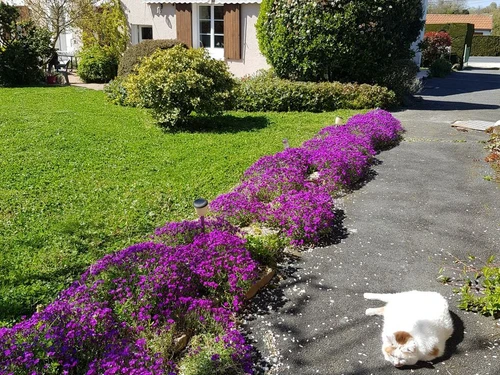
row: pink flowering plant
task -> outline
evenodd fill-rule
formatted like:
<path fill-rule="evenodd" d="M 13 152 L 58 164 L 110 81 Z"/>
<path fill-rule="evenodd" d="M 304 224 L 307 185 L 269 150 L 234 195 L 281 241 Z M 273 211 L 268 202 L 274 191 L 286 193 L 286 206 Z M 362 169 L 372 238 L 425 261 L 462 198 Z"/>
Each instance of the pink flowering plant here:
<path fill-rule="evenodd" d="M 335 217 L 333 197 L 340 191 L 349 188 L 366 174 L 377 152 L 396 143 L 404 131 L 398 121 L 387 112 L 376 110 L 363 115 L 354 116 L 343 127 L 328 127 L 298 148 L 291 149 L 260 159 L 245 172 L 241 183 L 231 192 L 222 195 L 210 203 L 214 218 L 207 218 L 203 228 L 198 220 L 167 223 L 152 234 L 149 242 L 140 243 L 105 256 L 94 264 L 53 302 L 11 328 L 0 328 L 0 374 L 13 375 L 56 374 L 72 375 L 123 374 L 141 375 L 210 374 L 252 374 L 251 348 L 236 327 L 235 316 L 242 308 L 246 291 L 258 278 L 259 262 L 275 263 L 279 255 L 275 248 L 290 244 L 295 246 L 314 245 L 333 230 Z M 274 229 L 266 237 L 256 234 L 246 235 L 239 227 L 249 225 Z M 178 345 L 182 338 L 192 339 L 186 349 Z"/>

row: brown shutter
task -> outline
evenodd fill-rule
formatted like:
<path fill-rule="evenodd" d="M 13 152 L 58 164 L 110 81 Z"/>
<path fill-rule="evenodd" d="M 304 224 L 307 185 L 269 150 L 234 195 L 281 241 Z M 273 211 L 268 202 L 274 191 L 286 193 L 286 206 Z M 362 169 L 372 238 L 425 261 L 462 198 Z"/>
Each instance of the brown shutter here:
<path fill-rule="evenodd" d="M 240 4 L 224 4 L 224 55 L 225 59 L 237 60 L 241 60 L 241 44 L 240 21 Z"/>
<path fill-rule="evenodd" d="M 16 7 L 19 12 L 20 17 L 19 18 L 20 21 L 29 21 L 30 19 L 30 11 L 28 7 L 26 6 L 16 6 Z"/>
<path fill-rule="evenodd" d="M 192 47 L 192 8 L 191 4 L 176 4 L 176 21 L 177 35 L 177 39 L 184 43 L 189 47 Z"/>

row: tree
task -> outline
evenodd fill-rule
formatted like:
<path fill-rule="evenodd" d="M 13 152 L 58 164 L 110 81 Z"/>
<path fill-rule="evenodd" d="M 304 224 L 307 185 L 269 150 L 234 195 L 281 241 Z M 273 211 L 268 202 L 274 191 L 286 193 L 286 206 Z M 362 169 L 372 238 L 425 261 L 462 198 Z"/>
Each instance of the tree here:
<path fill-rule="evenodd" d="M 88 2 L 85 7 L 89 8 L 83 13 L 86 15 L 75 23 L 77 27 L 81 29 L 82 33 L 82 39 L 84 48 L 95 46 L 106 47 L 113 54 L 120 57 L 126 49 L 129 41 L 128 26 L 126 17 L 123 11 L 119 0 L 108 0 L 107 2 L 101 3 L 98 7 L 94 7 L 92 3 Z"/>
<path fill-rule="evenodd" d="M 467 8 L 467 0 L 430 0 L 428 7 L 428 13 L 435 14 L 469 14 L 469 10 Z"/>
<path fill-rule="evenodd" d="M 15 7 L 0 2 L 0 85 L 22 85 L 38 83 L 43 78 L 42 69 L 43 63 L 47 57 L 51 54 L 52 50 L 50 46 L 50 33 L 48 30 L 36 27 L 33 22 L 19 22 L 19 12 Z"/>
<path fill-rule="evenodd" d="M 37 25 L 51 31 L 52 35 L 52 47 L 54 48 L 57 40 L 61 34 L 76 24 L 76 22 L 86 16 L 86 12 L 93 11 L 92 7 L 99 0 L 24 0 L 26 6 L 28 6 L 31 12 L 32 18 Z"/>
<path fill-rule="evenodd" d="M 281 78 L 311 81 L 332 80 L 346 80 L 371 83 L 375 81 L 375 74 L 384 70 L 395 60 L 411 58 L 410 44 L 417 39 L 423 25 L 421 0 L 363 0 L 340 0 L 333 2 L 317 0 L 263 0 L 257 24 L 257 34 L 261 51 Z"/>

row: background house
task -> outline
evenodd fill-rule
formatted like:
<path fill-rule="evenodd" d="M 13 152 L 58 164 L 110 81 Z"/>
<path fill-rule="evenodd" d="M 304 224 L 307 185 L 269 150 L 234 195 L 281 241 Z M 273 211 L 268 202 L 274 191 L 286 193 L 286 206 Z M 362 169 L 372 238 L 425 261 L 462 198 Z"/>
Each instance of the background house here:
<path fill-rule="evenodd" d="M 233 74 L 240 77 L 268 67 L 265 58 L 260 52 L 257 41 L 255 25 L 259 12 L 261 0 L 213 0 L 209 2 L 205 0 L 183 0 L 171 1 L 145 0 L 144 2 L 135 0 L 122 0 L 122 4 L 129 23 L 132 45 L 147 39 L 178 39 L 190 46 L 206 48 L 212 57 L 225 60 Z"/>
<path fill-rule="evenodd" d="M 212 57 L 225 60 L 228 64 L 230 71 L 236 76 L 241 77 L 269 67 L 264 56 L 260 52 L 257 39 L 255 26 L 259 12 L 261 0 L 142 0 L 121 0 L 129 25 L 132 44 L 136 44 L 146 39 L 179 39 L 189 46 L 207 48 Z M 417 47 L 418 43 L 423 37 L 423 29 L 422 34 L 412 47 L 416 51 L 415 62 L 420 65 L 420 54 Z M 423 18 L 424 20 L 427 6 L 427 0 L 422 0 L 424 8 Z"/>
<path fill-rule="evenodd" d="M 469 23 L 474 25 L 474 35 L 491 35 L 492 30 L 493 26 L 493 18 L 491 14 L 427 14 L 426 24 L 437 24 L 460 23 Z"/>

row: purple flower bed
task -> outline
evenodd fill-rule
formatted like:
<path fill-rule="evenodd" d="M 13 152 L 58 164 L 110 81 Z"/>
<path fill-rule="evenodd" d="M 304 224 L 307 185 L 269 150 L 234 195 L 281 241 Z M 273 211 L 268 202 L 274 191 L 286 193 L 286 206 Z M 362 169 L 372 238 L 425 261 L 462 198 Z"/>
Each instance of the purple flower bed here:
<path fill-rule="evenodd" d="M 256 280 L 259 266 L 247 249 L 246 241 L 237 227 L 257 223 L 276 229 L 293 245 L 315 244 L 332 229 L 334 218 L 334 203 L 332 198 L 339 190 L 348 188 L 366 174 L 376 152 L 397 142 L 403 130 L 398 121 L 387 112 L 377 110 L 352 117 L 344 127 L 326 127 L 315 138 L 304 143 L 302 147 L 291 149 L 260 159 L 245 172 L 241 184 L 231 192 L 222 195 L 209 204 L 216 219 L 207 219 L 204 231 L 198 221 L 168 223 L 154 232 L 150 242 L 140 243 L 104 257 L 93 265 L 51 304 L 13 327 L 0 329 L 0 374 L 88 374 L 169 374 L 178 374 L 180 368 L 199 365 L 215 374 L 223 374 L 229 360 L 235 373 L 252 374 L 250 348 L 234 323 L 234 316 L 242 307 L 245 291 Z M 176 341 L 186 335 L 194 338 L 181 357 Z"/>
<path fill-rule="evenodd" d="M 333 201 L 327 195 L 334 196 L 340 192 L 350 188 L 366 175 L 377 152 L 398 141 L 403 131 L 399 121 L 388 112 L 381 110 L 374 110 L 366 114 L 353 116 L 344 126 L 329 126 L 320 131 L 317 137 L 307 141 L 299 148 L 287 149 L 277 154 L 261 158 L 245 172 L 241 183 L 233 191 L 218 197 L 210 205 L 211 210 L 216 216 L 224 219 L 238 226 L 244 226 L 254 223 L 262 223 L 280 231 L 293 245 L 316 244 L 320 237 L 332 228 L 333 216 Z"/>
<path fill-rule="evenodd" d="M 191 243 L 174 247 L 152 242 L 138 244 L 104 257 L 92 266 L 69 288 L 41 312 L 9 329 L 0 329 L 0 374 L 35 374 L 39 373 L 90 374 L 177 374 L 175 362 L 165 360 L 165 352 L 172 349 L 171 340 L 184 333 L 191 335 L 209 332 L 224 340 L 229 333 L 233 337 L 239 334 L 234 328 L 234 314 L 241 306 L 246 288 L 250 286 L 257 276 L 257 263 L 253 261 L 244 246 L 246 241 L 232 233 L 211 228 L 213 230 L 194 235 Z M 249 368 L 247 348 L 240 345 L 242 339 L 234 341 L 233 356 L 240 360 L 245 368 Z M 157 344 L 167 332 L 171 334 L 165 350 L 158 350 Z M 172 224 L 174 236 L 179 237 L 180 229 Z M 190 227 L 184 223 L 185 233 L 191 236 Z M 167 235 L 165 227 L 161 235 Z M 213 226 L 221 226 L 219 221 Z"/>

